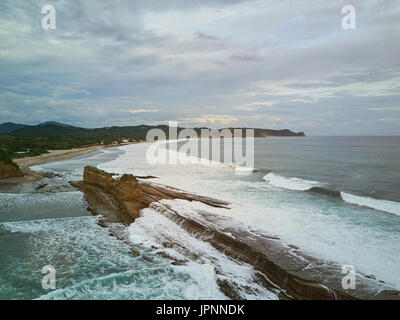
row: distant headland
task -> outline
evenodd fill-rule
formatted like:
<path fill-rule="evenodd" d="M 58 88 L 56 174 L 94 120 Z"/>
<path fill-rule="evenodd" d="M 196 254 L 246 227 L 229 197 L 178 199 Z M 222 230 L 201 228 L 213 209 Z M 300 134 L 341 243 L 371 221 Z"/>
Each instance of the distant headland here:
<path fill-rule="evenodd" d="M 32 177 L 29 169 L 30 159 L 34 157 L 34 163 L 53 160 L 72 157 L 75 153 L 69 150 L 80 148 L 76 151 L 80 154 L 89 152 L 94 148 L 119 145 L 125 143 L 134 143 L 145 141 L 148 132 L 153 129 L 159 129 L 166 133 L 166 138 L 169 139 L 170 126 L 164 125 L 117 126 L 96 128 L 84 128 L 54 121 L 48 121 L 35 125 L 29 125 L 7 122 L 0 125 L 0 179 L 11 178 L 26 176 Z M 242 134 L 245 136 L 247 131 L 243 129 L 253 129 L 255 138 L 274 137 L 301 137 L 306 135 L 302 132 L 297 133 L 287 129 L 279 130 L 252 128 L 224 128 L 232 132 L 236 129 L 242 129 Z M 201 128 L 192 128 L 199 134 L 204 130 L 211 130 L 202 126 Z M 175 127 L 177 133 L 187 128 L 179 127 Z M 54 154 L 55 150 L 63 150 L 62 154 Z"/>
<path fill-rule="evenodd" d="M 169 125 L 149 125 L 125 126 L 116 126 L 96 128 L 86 128 L 74 126 L 54 121 L 47 121 L 36 125 L 31 125 L 19 124 L 8 122 L 0 124 L 0 134 L 6 134 L 15 136 L 19 136 L 68 137 L 104 137 L 123 138 L 128 137 L 137 140 L 145 140 L 147 132 L 152 129 L 160 129 L 168 132 Z M 245 127 L 229 127 L 227 128 L 222 128 L 219 130 L 226 129 L 232 130 L 237 129 L 254 129 L 255 137 L 282 136 L 305 136 L 304 132 L 294 132 L 288 129 L 275 130 L 273 129 L 251 128 Z M 202 129 L 210 129 L 206 127 L 195 127 L 194 130 L 198 132 Z M 178 132 L 186 128 L 182 127 L 178 127 Z"/>

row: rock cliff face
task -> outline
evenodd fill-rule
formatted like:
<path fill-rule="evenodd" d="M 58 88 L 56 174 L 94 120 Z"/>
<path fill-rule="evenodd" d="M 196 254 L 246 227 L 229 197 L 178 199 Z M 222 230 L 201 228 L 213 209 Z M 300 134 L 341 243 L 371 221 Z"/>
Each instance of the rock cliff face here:
<path fill-rule="evenodd" d="M 341 266 L 333 262 L 320 260 L 309 256 L 303 251 L 294 246 L 285 244 L 277 237 L 267 235 L 257 230 L 250 230 L 247 226 L 243 226 L 228 218 L 198 210 L 195 218 L 182 212 L 178 212 L 161 199 L 181 199 L 189 201 L 199 201 L 213 207 L 228 208 L 228 203 L 219 200 L 192 194 L 173 188 L 149 182 L 139 181 L 132 175 L 125 175 L 118 179 L 114 179 L 112 175 L 93 167 L 85 167 L 83 181 L 70 183 L 85 193 L 91 211 L 95 214 L 103 215 L 99 223 L 104 226 L 110 226 L 112 222 L 121 222 L 127 226 L 140 216 L 140 210 L 149 207 L 173 221 L 192 235 L 209 243 L 215 248 L 236 261 L 252 265 L 257 272 L 254 281 L 275 292 L 280 298 L 287 299 L 400 299 L 400 292 L 394 290 L 385 284 L 376 280 L 372 277 L 356 273 L 356 290 L 346 290 L 342 288 L 343 275 Z M 222 291 L 228 296 L 234 299 L 241 299 L 240 293 L 224 278 L 217 281 Z M 165 242 L 165 246 L 172 245 Z M 182 247 L 181 243 L 175 246 Z"/>
<path fill-rule="evenodd" d="M 88 166 L 84 168 L 83 181 L 77 182 L 71 182 L 72 185 L 82 190 L 85 194 L 89 204 L 89 210 L 95 214 L 103 215 L 101 221 L 104 225 L 110 222 L 121 222 L 126 225 L 131 224 L 136 218 L 140 217 L 140 210 L 149 206 L 153 202 L 163 199 L 181 199 L 191 201 L 198 201 L 214 207 L 226 207 L 229 203 L 214 199 L 186 193 L 176 189 L 147 182 L 139 183 L 135 176 L 131 175 L 124 175 L 119 179 L 114 179 L 113 175 L 91 166 Z"/>
<path fill-rule="evenodd" d="M 0 160 L 0 179 L 3 179 L 15 177 L 22 177 L 23 175 L 22 171 L 16 167 L 10 164 L 5 163 L 5 162 Z"/>
<path fill-rule="evenodd" d="M 96 214 L 103 215 L 101 222 L 105 224 L 115 222 L 121 222 L 128 226 L 133 220 L 140 216 L 140 210 L 148 205 L 142 201 L 142 193 L 137 180 L 134 176 L 130 175 L 118 180 L 113 179 L 112 175 L 96 168 L 88 166 L 84 169 L 83 181 L 71 184 L 81 189 L 85 194 L 89 204 L 89 210 Z"/>

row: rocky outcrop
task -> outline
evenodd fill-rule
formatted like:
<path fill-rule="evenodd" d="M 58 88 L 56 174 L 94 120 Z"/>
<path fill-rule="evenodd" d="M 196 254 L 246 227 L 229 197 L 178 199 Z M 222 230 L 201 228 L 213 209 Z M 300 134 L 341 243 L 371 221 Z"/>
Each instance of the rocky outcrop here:
<path fill-rule="evenodd" d="M 124 175 L 118 179 L 114 179 L 112 175 L 93 167 L 85 167 L 83 181 L 70 183 L 82 190 L 85 194 L 89 204 L 89 209 L 95 214 L 102 214 L 100 224 L 105 226 L 115 222 L 121 222 L 126 225 L 132 223 L 140 214 L 141 209 L 149 207 L 173 221 L 193 236 L 208 242 L 215 248 L 236 261 L 252 265 L 257 272 L 254 281 L 277 293 L 280 298 L 289 299 L 400 299 L 400 292 L 377 280 L 373 277 L 356 273 L 356 290 L 346 290 L 342 288 L 343 275 L 341 266 L 332 261 L 324 261 L 311 257 L 295 246 L 285 244 L 277 237 L 268 235 L 258 230 L 252 230 L 228 218 L 198 210 L 194 216 L 183 212 L 179 212 L 161 200 L 166 199 L 181 199 L 191 201 L 199 201 L 214 207 L 228 208 L 228 203 L 219 200 L 188 193 L 181 190 L 145 181 L 138 181 L 134 175 Z M 222 291 L 230 297 L 236 299 L 240 299 L 240 294 L 224 277 L 217 281 Z M 182 245 L 165 242 L 164 247 L 178 246 Z"/>
<path fill-rule="evenodd" d="M 93 213 L 102 215 L 101 223 L 106 224 L 110 222 L 121 222 L 127 226 L 140 216 L 140 211 L 144 208 L 149 207 L 150 203 L 164 199 L 181 199 L 191 201 L 198 201 L 216 207 L 225 207 L 229 204 L 226 202 L 183 192 L 176 189 L 147 182 L 139 183 L 136 177 L 132 175 L 124 175 L 118 179 L 114 179 L 112 174 L 90 166 L 84 168 L 83 181 L 77 182 L 71 182 L 72 185 L 82 190 L 85 194 L 89 204 L 89 208 Z"/>
<path fill-rule="evenodd" d="M 123 179 L 114 179 L 112 175 L 94 167 L 87 166 L 84 170 L 83 181 L 79 182 L 71 182 L 72 185 L 82 190 L 85 194 L 89 204 L 89 210 L 95 214 L 102 215 L 101 223 L 104 224 L 115 222 L 121 222 L 128 226 L 133 220 L 140 216 L 140 210 L 148 205 L 140 200 L 142 195 L 137 179 L 134 176 L 130 175 Z"/>
<path fill-rule="evenodd" d="M 18 167 L 0 160 L 0 179 L 3 179 L 17 177 L 21 177 L 24 175 L 20 169 Z"/>

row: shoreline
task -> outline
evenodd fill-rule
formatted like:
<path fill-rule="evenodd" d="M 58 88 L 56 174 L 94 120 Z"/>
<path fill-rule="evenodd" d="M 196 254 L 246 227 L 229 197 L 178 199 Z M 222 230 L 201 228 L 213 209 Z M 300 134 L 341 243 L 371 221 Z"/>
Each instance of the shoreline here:
<path fill-rule="evenodd" d="M 354 281 L 358 284 L 355 290 L 343 287 L 343 266 L 334 261 L 316 258 L 294 245 L 286 243 L 279 237 L 268 234 L 260 230 L 250 228 L 230 218 L 217 215 L 200 208 L 193 213 L 179 210 L 167 201 L 174 200 L 196 201 L 212 207 L 230 209 L 228 202 L 191 193 L 169 186 L 143 180 L 132 174 L 127 174 L 120 178 L 114 178 L 112 174 L 94 167 L 85 166 L 82 181 L 70 181 L 71 185 L 84 192 L 88 205 L 88 209 L 92 214 L 100 216 L 97 224 L 109 229 L 111 236 L 124 241 L 124 227 L 113 228 L 116 222 L 127 227 L 134 223 L 136 219 L 141 218 L 141 210 L 148 208 L 174 222 L 182 229 L 195 238 L 203 241 L 235 261 L 247 264 L 255 269 L 250 283 L 257 284 L 274 293 L 279 299 L 312 300 L 373 300 L 400 299 L 400 292 L 389 284 L 376 278 L 375 276 L 358 272 L 354 274 Z M 200 259 L 198 255 L 193 255 L 190 249 L 173 237 L 160 235 L 160 255 L 170 260 L 174 264 L 184 264 L 188 261 Z M 251 286 L 242 286 L 229 276 L 219 264 L 215 262 L 214 267 L 217 272 L 217 283 L 221 291 L 231 299 L 245 299 L 242 290 L 251 291 Z M 177 259 L 164 250 L 174 248 L 188 260 Z M 128 241 L 135 256 L 142 255 L 135 246 Z"/>
<path fill-rule="evenodd" d="M 75 148 L 64 150 L 49 150 L 49 152 L 38 156 L 32 157 L 28 157 L 13 159 L 13 160 L 20 168 L 24 175 L 23 177 L 13 177 L 4 179 L 0 179 L 0 185 L 13 185 L 26 183 L 36 181 L 41 179 L 42 177 L 39 173 L 35 172 L 30 169 L 32 166 L 44 164 L 49 162 L 65 160 L 98 151 L 105 148 L 118 147 L 127 145 L 141 143 L 139 142 L 132 143 L 128 143 L 112 145 L 108 146 L 104 145 L 98 145 L 86 147 L 79 148 Z"/>
<path fill-rule="evenodd" d="M 145 177 L 141 177 L 128 174 L 116 179 L 112 174 L 86 165 L 82 181 L 68 181 L 71 185 L 83 192 L 88 203 L 87 209 L 93 214 L 99 216 L 98 225 L 109 229 L 110 235 L 124 242 L 124 228 L 114 227 L 114 224 L 131 225 L 139 217 L 142 209 L 149 208 L 180 226 L 182 230 L 189 233 L 194 238 L 205 242 L 218 251 L 240 264 L 244 263 L 250 265 L 254 270 L 248 286 L 240 286 L 218 263 L 213 265 L 217 275 L 217 284 L 221 292 L 231 299 L 245 299 L 244 291 L 256 294 L 258 290 L 250 291 L 258 285 L 274 293 L 280 299 L 310 299 L 314 300 L 337 299 L 400 299 L 400 292 L 390 285 L 377 279 L 372 274 L 356 273 L 357 291 L 347 291 L 342 286 L 342 266 L 335 262 L 316 258 L 294 245 L 284 242 L 278 237 L 253 228 L 249 229 L 240 223 L 228 218 L 211 213 L 205 210 L 198 210 L 193 216 L 165 201 L 179 199 L 189 201 L 197 201 L 213 207 L 229 209 L 229 203 L 218 199 L 205 197 L 169 186 L 147 181 Z M 102 145 L 66 150 L 58 150 L 36 157 L 19 158 L 18 164 L 28 170 L 26 178 L 42 178 L 41 174 L 31 171 L 30 166 L 72 158 L 98 151 L 107 147 L 121 147 L 129 144 L 117 144 L 109 146 Z M 159 241 L 160 255 L 170 260 L 172 265 L 182 265 L 192 260 L 196 260 L 200 257 L 192 254 L 190 248 L 172 237 L 164 237 Z M 136 246 L 131 245 L 131 252 L 135 257 L 140 255 L 145 259 L 151 259 Z M 172 248 L 182 254 L 185 258 L 179 259 L 167 253 Z"/>

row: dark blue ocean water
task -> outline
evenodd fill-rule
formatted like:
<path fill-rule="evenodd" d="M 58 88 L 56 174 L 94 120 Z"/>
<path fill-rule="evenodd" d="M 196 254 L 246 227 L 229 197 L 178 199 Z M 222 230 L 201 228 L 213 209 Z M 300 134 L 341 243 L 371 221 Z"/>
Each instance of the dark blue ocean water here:
<path fill-rule="evenodd" d="M 286 177 L 293 177 L 320 182 L 325 187 L 333 190 L 353 193 L 363 196 L 396 201 L 400 201 L 400 137 L 309 137 L 303 138 L 281 137 L 266 139 L 256 139 L 255 146 L 255 167 L 270 170 L 279 175 Z"/>
<path fill-rule="evenodd" d="M 50 184 L 41 193 L 27 186 L 16 192 L 0 193 L 0 299 L 208 299 L 225 298 L 216 285 L 216 273 L 210 261 L 219 261 L 221 268 L 230 273 L 230 278 L 245 284 L 251 276 L 251 269 L 230 260 L 205 243 L 186 234 L 179 227 L 150 209 L 130 227 L 130 238 L 153 262 L 131 255 L 129 246 L 108 235 L 108 231 L 96 225 L 96 220 L 86 209 L 87 205 L 82 194 L 68 185 L 68 180 L 81 180 L 84 165 L 96 165 L 110 172 L 158 176 L 155 181 L 205 195 L 222 199 L 231 202 L 231 210 L 215 209 L 213 213 L 231 217 L 238 222 L 280 237 L 284 241 L 298 246 L 313 256 L 355 266 L 356 270 L 376 277 L 400 289 L 400 137 L 298 137 L 255 139 L 255 171 L 240 173 L 230 166 L 220 165 L 151 165 L 145 160 L 148 144 L 131 145 L 73 159 L 46 164 L 33 169 L 58 173 L 63 177 L 45 180 Z M 182 266 L 175 266 L 157 254 L 166 238 L 189 247 L 204 257 L 202 261 L 192 261 Z M 47 291 L 41 287 L 41 268 L 49 263 L 57 269 L 57 291 Z M 260 294 L 248 298 L 271 299 L 276 298 L 272 293 L 260 291 Z M 60 192 L 50 192 L 52 187 L 59 187 Z M 182 203 L 172 203 L 178 211 Z"/>

